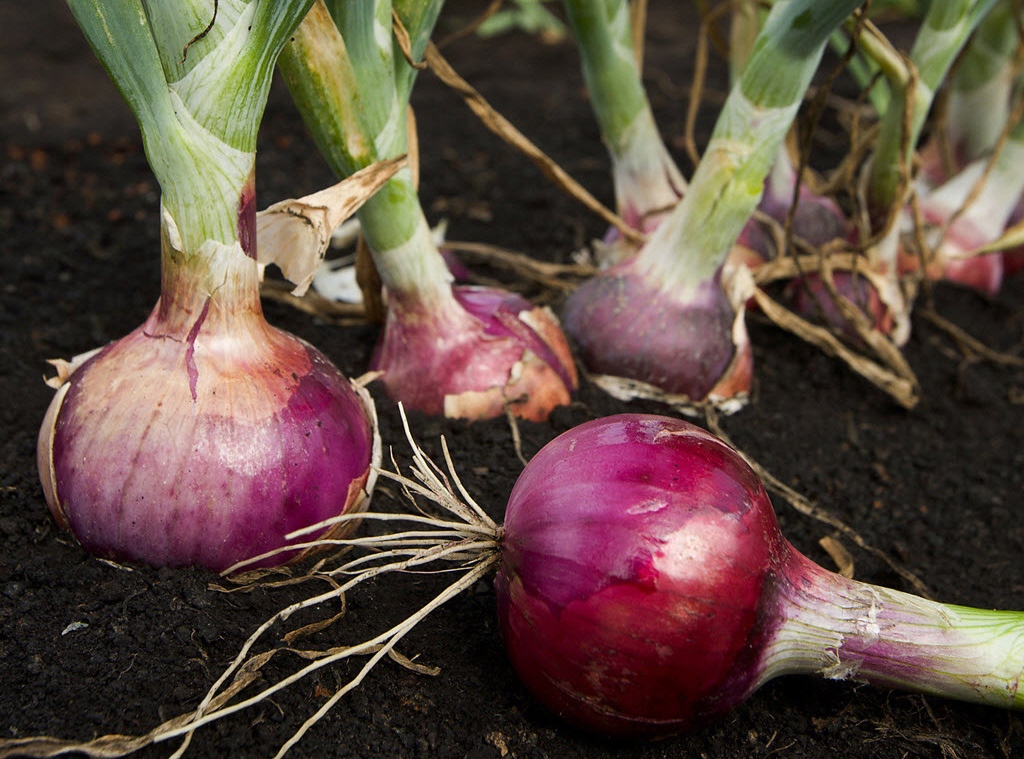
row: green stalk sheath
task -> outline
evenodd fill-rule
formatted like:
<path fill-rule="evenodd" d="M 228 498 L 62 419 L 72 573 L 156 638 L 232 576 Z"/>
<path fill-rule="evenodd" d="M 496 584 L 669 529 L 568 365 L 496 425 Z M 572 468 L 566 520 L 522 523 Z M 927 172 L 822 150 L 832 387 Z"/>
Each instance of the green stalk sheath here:
<path fill-rule="evenodd" d="M 967 161 L 977 158 L 994 147 L 1008 119 L 1012 93 L 1015 56 L 1019 43 L 1018 21 L 1019 7 L 1010 0 L 999 0 L 996 5 L 983 19 L 967 44 L 953 75 L 951 83 L 949 115 L 950 140 Z"/>
<path fill-rule="evenodd" d="M 592 108 L 611 158 L 617 212 L 628 225 L 644 231 L 657 224 L 657 216 L 674 206 L 686 188 L 686 182 L 663 142 L 645 91 L 635 53 L 629 7 L 627 0 L 564 0 L 564 6 L 580 52 L 583 73 Z"/>
<path fill-rule="evenodd" d="M 410 38 L 411 58 L 418 62 L 422 60 L 438 17 L 445 0 L 393 0 L 393 8 L 406 30 Z M 406 64 L 402 56 L 396 56 L 395 69 L 396 90 L 400 99 L 404 102 L 408 103 L 418 70 Z"/>
<path fill-rule="evenodd" d="M 823 3 L 812 0 L 781 0 L 775 3 L 751 52 L 750 58 L 738 83 L 733 88 L 718 118 L 713 135 L 685 196 L 640 252 L 637 263 L 666 289 L 681 287 L 689 293 L 719 269 L 763 194 L 765 180 L 820 61 L 830 34 L 861 3 L 856 0 Z"/>
<path fill-rule="evenodd" d="M 361 0 L 357 3 L 346 0 L 333 0 L 325 3 L 342 38 L 361 98 L 364 122 L 380 157 L 391 157 L 405 152 L 405 142 L 398 137 L 404 134 L 405 104 L 399 101 L 394 77 L 395 57 L 392 29 L 392 5 L 390 0 Z M 389 153 L 393 149 L 399 150 L 396 154 Z"/>
<path fill-rule="evenodd" d="M 913 91 L 909 133 L 904 137 L 904 110 L 909 94 L 909 82 L 893 82 L 893 96 L 882 119 L 880 133 L 872 161 L 868 185 L 868 202 L 871 219 L 877 231 L 890 215 L 890 209 L 904 200 L 898 196 L 900 184 L 900 165 L 909 162 L 936 93 L 956 57 L 977 25 L 997 0 L 945 0 L 930 4 L 910 53 L 918 75 Z M 906 136 L 907 151 L 901 156 L 900 149 Z"/>
<path fill-rule="evenodd" d="M 564 0 L 564 7 L 580 51 L 584 78 L 601 133 L 613 155 L 621 154 L 625 137 L 633 123 L 643 111 L 650 110 L 640 76 L 631 40 L 628 5 L 627 0 Z"/>
<path fill-rule="evenodd" d="M 281 47 L 313 0 L 281 0 L 277 2 L 220 1 L 215 18 L 213 2 L 170 0 L 139 0 L 111 3 L 94 0 L 69 0 L 69 5 L 92 46 L 139 122 L 149 162 L 162 189 L 161 201 L 188 255 L 193 255 L 207 239 L 228 246 L 239 240 L 239 201 L 252 180 L 256 134 L 268 94 L 274 63 Z M 207 36 L 189 45 L 212 21 L 216 21 Z"/>
<path fill-rule="evenodd" d="M 931 601 L 906 593 L 851 580 L 826 572 L 801 556 L 787 571 L 787 578 L 780 586 L 782 623 L 764 652 L 762 682 L 782 673 L 819 673 L 829 679 L 852 680 L 1006 708 L 1024 708 L 1024 693 L 1020 688 L 1024 657 L 1024 612 L 982 610 Z"/>
<path fill-rule="evenodd" d="M 364 3 L 341 3 L 338 10 L 351 34 L 344 34 L 323 3 L 315 4 L 279 59 L 279 66 L 299 110 L 330 168 L 342 178 L 379 160 L 400 155 L 407 149 L 406 116 L 407 97 L 396 92 L 394 69 L 409 66 L 401 54 L 393 55 L 390 4 L 386 2 L 388 51 L 383 50 L 383 35 L 380 12 L 371 14 Z M 372 251 L 383 285 L 393 291 L 441 291 L 449 286 L 451 276 L 430 235 L 430 231 L 408 168 L 395 175 L 357 211 L 361 229 Z M 362 51 L 358 60 L 353 54 L 353 48 Z M 416 36 L 423 36 L 424 30 L 414 29 Z M 369 82 L 382 89 L 368 89 Z M 428 13 L 427 20 L 437 15 Z"/>

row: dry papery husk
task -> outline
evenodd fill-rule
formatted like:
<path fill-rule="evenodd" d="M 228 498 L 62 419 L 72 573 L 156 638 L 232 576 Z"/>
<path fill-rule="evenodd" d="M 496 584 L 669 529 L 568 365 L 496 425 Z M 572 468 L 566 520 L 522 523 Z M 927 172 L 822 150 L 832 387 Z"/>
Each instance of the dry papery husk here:
<path fill-rule="evenodd" d="M 257 214 L 258 261 L 261 265 L 276 264 L 286 278 L 294 284 L 293 294 L 299 296 L 306 292 L 329 246 L 334 230 L 396 173 L 408 163 L 405 155 L 376 163 L 359 171 L 333 186 L 298 199 L 287 199 L 274 204 Z"/>

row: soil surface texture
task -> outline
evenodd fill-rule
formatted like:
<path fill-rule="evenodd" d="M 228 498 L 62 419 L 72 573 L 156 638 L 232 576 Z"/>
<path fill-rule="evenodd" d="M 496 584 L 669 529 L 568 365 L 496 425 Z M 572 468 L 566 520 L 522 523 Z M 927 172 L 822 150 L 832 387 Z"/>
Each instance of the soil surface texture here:
<path fill-rule="evenodd" d="M 277 610 L 324 588 L 314 583 L 222 593 L 233 585 L 208 571 L 119 566 L 91 557 L 54 524 L 43 498 L 34 461 L 37 431 L 53 392 L 43 382 L 49 358 L 68 358 L 127 334 L 145 319 L 159 295 L 159 189 L 148 167 L 134 121 L 60 0 L 0 4 L 0 424 L 0 739 L 45 735 L 84 741 L 105 734 L 139 735 L 196 706 L 251 632 Z M 965 351 L 931 321 L 917 316 L 906 355 L 923 388 L 919 407 L 906 411 L 839 362 L 754 314 L 749 318 L 757 375 L 751 404 L 720 423 L 732 442 L 778 478 L 857 532 L 871 550 L 773 496 L 783 532 L 797 548 L 830 570 L 837 564 L 818 541 L 834 536 L 851 552 L 857 579 L 913 592 L 914 588 L 877 551 L 918 577 L 936 600 L 987 608 L 1024 609 L 1024 368 Z M 324 717 L 289 754 L 299 758 L 474 759 L 709 759 L 827 757 L 866 759 L 1024 757 L 1024 723 L 1016 713 L 815 676 L 783 677 L 766 685 L 724 721 L 697 733 L 653 742 L 609 743 L 565 726 L 525 691 L 506 659 L 497 629 L 493 586 L 489 578 L 437 611 L 399 643 L 401 654 L 439 672 L 429 677 L 386 659 Z M 447 218 L 450 239 L 487 243 L 558 263 L 604 233 L 604 223 L 550 184 L 532 164 L 485 129 L 461 100 L 429 71 L 420 75 L 413 98 L 420 132 L 422 201 L 432 223 Z M 608 160 L 585 95 L 574 47 L 518 31 L 488 39 L 466 35 L 443 50 L 454 67 L 528 136 L 606 204 L 613 202 Z M 325 668 L 254 707 L 198 731 L 186 757 L 268 757 L 362 665 L 364 659 Z M 644 71 L 659 125 L 684 172 L 691 172 L 682 143 L 699 23 L 693 4 L 651 2 Z M 507 419 L 468 424 L 411 414 L 412 431 L 430 455 L 444 434 L 468 491 L 498 520 L 521 467 Z M 333 183 L 281 82 L 275 83 L 261 130 L 256 180 L 260 207 Z M 342 618 L 301 641 L 308 650 L 362 642 L 413 611 L 445 587 L 446 576 L 402 574 L 350 592 Z M 934 287 L 935 311 L 997 350 L 1020 358 L 1024 344 L 1024 278 L 1017 277 L 992 300 L 952 286 Z M 379 329 L 368 324 L 339 325 L 266 297 L 268 321 L 311 341 L 351 377 L 364 373 Z M 529 457 L 558 434 L 591 418 L 627 411 L 673 413 L 659 403 L 617 401 L 584 379 L 573 403 L 542 423 L 519 423 L 523 455 Z M 373 384 L 383 436 L 403 466 L 408 458 L 396 406 Z M 453 1 L 441 18 L 438 37 L 461 26 L 487 4 Z M 275 682 L 300 665 L 296 656 L 277 655 L 260 671 L 264 682 Z M 272 636 L 343 611 L 337 602 L 274 629 Z M 708 103 L 719 102 L 725 86 L 720 59 L 709 80 Z M 559 306 L 557 293 L 526 285 L 525 295 Z M 173 742 L 142 748 L 139 758 L 167 757 Z M 706 140 L 714 107 L 704 107 L 697 137 Z M 485 273 L 516 287 L 507 271 L 494 266 Z M 380 489 L 382 505 L 392 499 L 393 487 Z"/>

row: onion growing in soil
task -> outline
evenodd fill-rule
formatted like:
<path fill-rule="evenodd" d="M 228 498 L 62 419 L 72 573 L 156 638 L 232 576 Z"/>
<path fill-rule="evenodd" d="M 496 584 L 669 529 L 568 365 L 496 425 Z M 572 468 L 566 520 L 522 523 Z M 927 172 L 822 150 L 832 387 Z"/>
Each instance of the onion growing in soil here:
<path fill-rule="evenodd" d="M 147 320 L 129 335 L 69 364 L 59 362 L 61 386 L 47 413 L 38 440 L 39 471 L 47 501 L 58 523 L 69 528 L 86 549 L 104 557 L 175 566 L 197 564 L 219 571 L 249 557 L 277 551 L 266 563 L 280 563 L 299 554 L 282 551 L 288 532 L 365 506 L 380 450 L 372 401 L 311 345 L 266 323 L 261 310 L 254 178 L 255 140 L 277 54 L 307 10 L 312 0 L 266 3 L 226 1 L 214 6 L 212 22 L 204 17 L 204 2 L 192 8 L 154 2 L 113 4 L 73 0 L 71 11 L 133 110 L 141 126 L 148 158 L 161 187 L 162 278 L 160 299 Z M 269 251 L 261 261 L 303 258 L 304 250 Z M 273 231 L 297 218 L 286 212 L 268 226 Z M 299 221 L 303 234 L 317 225 Z"/>
<path fill-rule="evenodd" d="M 752 291 L 744 267 L 730 266 L 726 260 L 760 200 L 766 178 L 820 60 L 829 35 L 859 4 L 853 0 L 829 4 L 789 0 L 774 4 L 754 46 L 752 54 L 719 115 L 714 132 L 684 197 L 661 223 L 635 257 L 602 272 L 581 285 L 568 299 L 563 314 L 566 330 L 579 346 L 586 367 L 608 386 L 622 380 L 647 386 L 645 393 L 682 396 L 691 401 L 742 399 L 751 387 L 752 356 L 743 316 L 745 303 Z"/>
<path fill-rule="evenodd" d="M 472 419 L 492 418 L 510 411 L 523 419 L 542 420 L 557 406 L 567 404 L 578 381 L 569 346 L 553 313 L 507 291 L 453 285 L 453 276 L 432 235 L 417 193 L 417 180 L 410 169 L 397 174 L 357 212 L 379 282 L 363 289 L 381 293 L 386 310 L 382 332 L 371 363 L 392 397 L 413 409 L 436 415 Z M 422 58 L 442 1 L 421 2 L 332 2 L 316 2 L 282 57 L 280 66 L 295 102 L 329 165 L 338 176 L 346 176 L 381 159 L 407 152 L 410 138 L 406 112 L 416 73 L 392 32 L 392 9 L 408 35 L 408 54 L 415 62 Z"/>

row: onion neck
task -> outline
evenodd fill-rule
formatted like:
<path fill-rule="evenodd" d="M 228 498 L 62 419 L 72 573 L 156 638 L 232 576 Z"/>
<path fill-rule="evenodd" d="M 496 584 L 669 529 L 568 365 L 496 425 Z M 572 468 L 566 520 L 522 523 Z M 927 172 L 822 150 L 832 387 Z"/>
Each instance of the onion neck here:
<path fill-rule="evenodd" d="M 423 212 L 409 170 L 403 169 L 366 202 L 357 213 L 362 231 L 371 250 L 381 282 L 391 297 L 399 295 L 433 302 L 446 299 L 454 302 L 451 295 L 452 276 L 433 239 L 433 235 Z"/>
<path fill-rule="evenodd" d="M 1024 613 L 988 611 L 933 602 L 913 595 L 844 578 L 821 568 L 789 546 L 788 556 L 776 582 L 773 614 L 781 620 L 765 646 L 759 685 L 778 675 L 817 672 L 831 679 L 847 679 L 1003 707 L 1024 708 L 1024 693 L 1018 693 L 1024 662 Z"/>
<path fill-rule="evenodd" d="M 658 212 L 667 212 L 678 203 L 688 185 L 664 144 L 649 107 L 639 113 L 623 136 L 622 142 L 616 147 L 609 145 L 612 162 L 616 202 L 619 212 L 627 223 L 638 229 L 644 229 L 644 219 Z"/>
<path fill-rule="evenodd" d="M 251 181 L 243 192 L 237 213 L 236 232 L 229 242 L 207 238 L 196 247 L 190 247 L 170 211 L 162 203 L 161 212 L 161 297 L 147 325 L 147 332 L 159 325 L 158 335 L 182 340 L 193 339 L 198 331 L 230 331 L 242 323 L 255 321 L 265 326 L 259 296 L 259 272 L 255 257 L 255 207 L 253 187 Z"/>
<path fill-rule="evenodd" d="M 626 222 L 639 229 L 645 216 L 669 208 L 675 204 L 686 188 L 685 180 L 666 148 L 656 125 L 643 84 L 632 40 L 629 4 L 623 0 L 600 3 L 578 0 L 564 0 L 564 6 L 580 52 L 583 73 L 591 104 L 603 138 L 612 160 L 617 205 Z"/>

